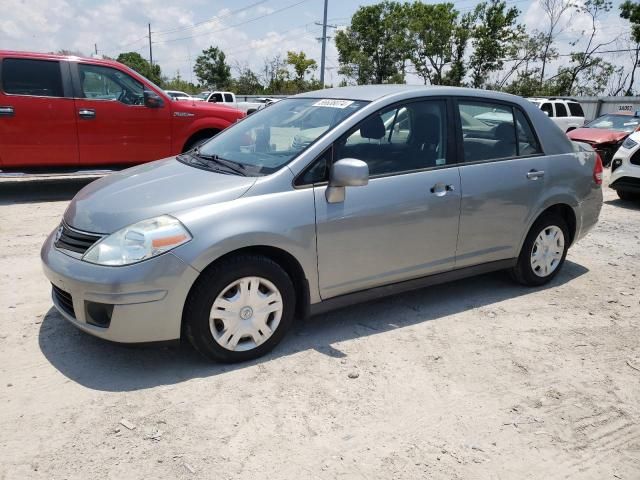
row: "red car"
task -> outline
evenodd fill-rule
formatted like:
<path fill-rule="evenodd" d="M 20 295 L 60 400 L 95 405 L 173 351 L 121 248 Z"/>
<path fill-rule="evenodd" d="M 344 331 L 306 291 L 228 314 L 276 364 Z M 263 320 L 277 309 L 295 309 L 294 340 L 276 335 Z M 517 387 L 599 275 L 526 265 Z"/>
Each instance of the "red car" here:
<path fill-rule="evenodd" d="M 203 102 L 174 102 L 158 87 L 126 66 L 114 61 L 45 54 L 5 51 L 0 50 L 0 170 L 59 167 L 78 167 L 82 168 L 133 165 L 175 155 L 189 149 L 244 117 L 244 113 L 236 109 Z"/>
<path fill-rule="evenodd" d="M 585 142 L 590 144 L 599 154 L 605 166 L 609 165 L 614 155 L 627 136 L 640 129 L 640 118 L 635 114 L 613 113 L 603 115 L 588 123 L 584 126 L 573 130 L 567 133 L 568 137 L 572 140 Z"/>

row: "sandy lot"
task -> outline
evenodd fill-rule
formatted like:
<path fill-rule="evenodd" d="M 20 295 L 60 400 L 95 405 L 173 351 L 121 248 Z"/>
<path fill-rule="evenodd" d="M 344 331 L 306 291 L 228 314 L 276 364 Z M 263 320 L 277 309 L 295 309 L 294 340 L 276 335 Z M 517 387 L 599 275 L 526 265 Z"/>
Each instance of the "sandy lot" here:
<path fill-rule="evenodd" d="M 190 347 L 128 347 L 110 344 L 85 335 L 67 323 L 52 309 L 49 286 L 40 269 L 39 249 L 47 233 L 57 225 L 69 199 L 84 183 L 67 179 L 61 182 L 2 183 L 0 192 L 0 479 L 204 478 L 209 479 L 576 479 L 640 479 L 640 205 L 623 204 L 608 188 L 600 225 L 570 251 L 563 273 L 546 289 L 528 289 L 513 285 L 502 272 L 356 306 L 302 322 L 270 356 L 244 365 L 222 366 L 203 362 Z"/>

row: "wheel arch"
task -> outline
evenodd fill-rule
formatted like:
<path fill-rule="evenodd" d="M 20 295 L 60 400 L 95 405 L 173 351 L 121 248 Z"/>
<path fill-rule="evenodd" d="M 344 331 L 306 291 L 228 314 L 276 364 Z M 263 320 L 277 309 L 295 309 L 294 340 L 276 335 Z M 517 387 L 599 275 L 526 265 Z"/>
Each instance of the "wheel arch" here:
<path fill-rule="evenodd" d="M 220 133 L 221 129 L 211 128 L 204 128 L 197 131 L 189 136 L 182 147 L 181 153 L 188 150 L 198 141 L 203 139 L 207 139 L 212 137 L 219 133 Z"/>
<path fill-rule="evenodd" d="M 256 245 L 242 247 L 228 252 L 212 261 L 203 269 L 192 285 L 187 296 L 187 299 L 206 270 L 212 268 L 219 263 L 232 257 L 244 255 L 259 255 L 270 259 L 284 269 L 291 279 L 295 289 L 296 297 L 295 313 L 296 318 L 303 319 L 309 317 L 310 307 L 310 287 L 303 268 L 301 264 L 296 257 L 286 250 L 276 247 L 268 245 Z M 181 332 L 184 328 L 184 317 L 182 318 Z M 185 307 L 183 304 L 183 317 Z"/>
<path fill-rule="evenodd" d="M 528 234 L 535 223 L 546 214 L 556 214 L 562 217 L 567 224 L 570 236 L 569 245 L 572 245 L 576 237 L 578 225 L 575 209 L 568 203 L 561 200 L 557 200 L 544 207 L 537 215 L 533 216 L 531 221 L 528 225 L 522 236 L 518 249 L 519 253 Z"/>

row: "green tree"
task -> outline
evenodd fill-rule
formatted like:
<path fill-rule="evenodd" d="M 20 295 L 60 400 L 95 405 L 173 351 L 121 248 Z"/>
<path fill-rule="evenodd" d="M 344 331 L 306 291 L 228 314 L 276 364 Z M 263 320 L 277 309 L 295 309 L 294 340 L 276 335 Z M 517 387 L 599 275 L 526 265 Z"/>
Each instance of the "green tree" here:
<path fill-rule="evenodd" d="M 631 36 L 634 43 L 634 50 L 632 59 L 633 63 L 630 75 L 629 83 L 625 91 L 625 95 L 633 95 L 633 88 L 635 80 L 635 74 L 640 58 L 640 2 L 631 0 L 627 0 L 620 5 L 621 12 L 620 16 L 625 19 L 629 20 L 631 24 Z"/>
<path fill-rule="evenodd" d="M 403 74 L 405 62 L 408 58 L 406 7 L 398 2 L 384 0 L 380 3 L 359 8 L 352 17 L 350 26 L 346 30 L 337 32 L 335 40 L 339 55 L 340 68 L 339 73 L 349 78 L 357 84 L 377 84 L 404 81 Z"/>
<path fill-rule="evenodd" d="M 137 52 L 128 52 L 119 54 L 116 60 L 134 70 L 154 83 L 161 86 L 162 82 L 161 67 L 157 64 L 152 65 Z"/>
<path fill-rule="evenodd" d="M 575 6 L 578 13 L 586 16 L 589 20 L 589 30 L 583 31 L 581 37 L 587 39 L 581 52 L 571 52 L 569 64 L 558 69 L 557 73 L 551 80 L 549 88 L 557 95 L 595 95 L 601 92 L 606 86 L 611 75 L 614 71 L 614 67 L 598 55 L 598 50 L 609 43 L 596 43 L 597 34 L 602 16 L 609 12 L 612 6 L 611 2 L 607 0 L 587 0 L 583 3 Z M 577 44 L 576 40 L 573 45 Z"/>
<path fill-rule="evenodd" d="M 254 95 L 264 94 L 264 88 L 256 74 L 246 65 L 244 66 L 237 66 L 237 70 L 238 76 L 231 81 L 231 87 L 237 94 Z"/>
<path fill-rule="evenodd" d="M 452 3 L 436 4 L 425 4 L 420 1 L 407 6 L 408 20 L 409 40 L 411 47 L 410 59 L 414 66 L 417 74 L 422 78 L 425 84 L 439 85 L 443 83 L 446 68 L 452 63 L 457 45 L 459 24 L 458 19 L 459 14 Z M 462 55 L 458 58 L 462 59 L 468 38 L 463 38 L 464 42 Z"/>
<path fill-rule="evenodd" d="M 443 78 L 443 84 L 453 86 L 463 86 L 465 77 L 467 72 L 467 65 L 465 59 L 466 48 L 472 33 L 471 28 L 473 21 L 473 15 L 470 13 L 463 15 L 460 21 L 457 25 L 454 31 L 453 39 L 451 65 L 449 70 Z"/>
<path fill-rule="evenodd" d="M 194 67 L 194 71 L 200 83 L 209 88 L 217 88 L 222 89 L 227 88 L 231 80 L 231 68 L 226 62 L 226 56 L 223 51 L 216 47 L 211 46 L 207 49 L 203 50 L 202 54 L 197 57 Z"/>
<path fill-rule="evenodd" d="M 186 93 L 193 94 L 198 93 L 199 90 L 197 86 L 183 79 L 182 78 L 179 71 L 177 71 L 175 77 L 171 78 L 163 78 L 163 88 L 167 90 L 175 90 L 182 91 Z"/>
<path fill-rule="evenodd" d="M 489 74 L 501 70 L 504 65 L 504 59 L 512 57 L 516 50 L 517 41 L 524 35 L 524 28 L 516 23 L 520 11 L 515 7 L 508 8 L 505 0 L 488 0 L 477 5 L 474 14 L 473 38 L 472 43 L 474 50 L 469 62 L 471 70 L 471 86 L 479 88 L 487 84 Z"/>
<path fill-rule="evenodd" d="M 317 64 L 315 60 L 307 57 L 305 53 L 301 51 L 297 53 L 293 51 L 288 51 L 286 63 L 294 68 L 296 79 L 300 84 L 304 81 L 304 77 L 308 74 L 317 69 Z"/>

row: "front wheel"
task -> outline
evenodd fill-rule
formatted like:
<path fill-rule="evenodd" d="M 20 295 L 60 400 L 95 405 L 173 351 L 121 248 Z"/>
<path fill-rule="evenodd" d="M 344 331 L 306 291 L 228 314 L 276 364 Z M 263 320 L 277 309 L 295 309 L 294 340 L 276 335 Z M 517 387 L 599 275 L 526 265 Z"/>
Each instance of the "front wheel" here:
<path fill-rule="evenodd" d="M 618 190 L 616 192 L 619 198 L 624 201 L 631 201 L 638 200 L 640 199 L 640 195 L 628 191 L 624 191 Z"/>
<path fill-rule="evenodd" d="M 516 265 L 511 271 L 512 277 L 521 284 L 529 286 L 539 286 L 549 282 L 557 275 L 565 261 L 570 239 L 567 224 L 563 218 L 554 214 L 547 214 L 536 221 L 527 235 Z"/>
<path fill-rule="evenodd" d="M 189 295 L 184 310 L 185 333 L 196 350 L 208 358 L 223 362 L 235 362 L 249 360 L 266 354 L 280 342 L 292 323 L 295 309 L 295 291 L 290 277 L 278 264 L 266 257 L 254 255 L 244 255 L 225 260 L 207 269 L 199 279 Z"/>

